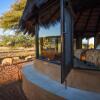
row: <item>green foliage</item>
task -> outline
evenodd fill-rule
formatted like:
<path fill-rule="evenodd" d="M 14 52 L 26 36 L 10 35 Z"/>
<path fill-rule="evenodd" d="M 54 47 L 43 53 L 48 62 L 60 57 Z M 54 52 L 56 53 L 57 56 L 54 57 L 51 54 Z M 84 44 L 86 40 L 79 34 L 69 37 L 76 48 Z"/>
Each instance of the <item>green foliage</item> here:
<path fill-rule="evenodd" d="M 10 10 L 4 13 L 0 18 L 0 28 L 3 28 L 4 30 L 11 29 L 17 29 L 19 21 L 21 16 L 26 3 L 26 0 L 20 0 L 20 2 L 16 2 L 11 6 Z"/>
<path fill-rule="evenodd" d="M 34 45 L 34 37 L 32 37 L 28 35 L 24 35 L 20 34 L 20 35 L 15 36 L 17 35 L 8 36 L 10 35 L 5 36 L 5 34 L 2 38 L 2 41 L 0 42 L 0 46 L 4 46 L 17 47 L 33 47 Z"/>
<path fill-rule="evenodd" d="M 19 0 L 19 2 L 15 2 L 11 7 L 10 10 L 9 10 L 3 14 L 0 18 L 0 28 L 4 30 L 14 30 L 16 31 L 15 35 L 9 36 L 10 35 L 5 35 L 1 38 L 4 39 L 0 42 L 0 46 L 4 46 L 17 47 L 32 47 L 34 44 L 34 37 L 32 37 L 28 35 L 22 35 L 22 33 L 18 33 L 17 31 L 20 18 L 21 18 L 22 14 L 23 11 L 26 3 L 26 0 Z"/>

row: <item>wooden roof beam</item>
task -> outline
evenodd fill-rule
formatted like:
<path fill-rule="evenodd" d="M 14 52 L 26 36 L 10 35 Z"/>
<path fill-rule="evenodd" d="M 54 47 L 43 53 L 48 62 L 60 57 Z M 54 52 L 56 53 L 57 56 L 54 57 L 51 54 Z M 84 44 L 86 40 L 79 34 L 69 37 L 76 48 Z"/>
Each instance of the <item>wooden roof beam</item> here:
<path fill-rule="evenodd" d="M 93 8 L 91 8 L 88 16 L 87 21 L 84 27 L 84 30 L 87 30 L 87 28 L 89 21 L 90 21 L 93 10 Z"/>

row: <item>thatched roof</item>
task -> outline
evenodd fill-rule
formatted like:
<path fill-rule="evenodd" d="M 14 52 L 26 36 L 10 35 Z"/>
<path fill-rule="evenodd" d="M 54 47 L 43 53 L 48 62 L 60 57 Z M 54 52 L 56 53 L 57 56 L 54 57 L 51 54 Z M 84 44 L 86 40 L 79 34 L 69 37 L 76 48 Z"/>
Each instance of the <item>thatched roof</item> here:
<path fill-rule="evenodd" d="M 27 0 L 26 6 L 24 11 L 23 14 L 23 15 L 20 22 L 20 29 L 26 33 L 27 31 L 28 33 L 33 35 L 35 32 L 34 33 L 35 27 L 37 24 L 41 26 L 47 27 L 54 24 L 58 21 L 59 21 L 60 17 L 60 0 Z M 75 19 L 75 29 L 74 33 L 92 32 L 100 32 L 100 0 L 70 0 L 70 3 L 76 16 Z"/>
<path fill-rule="evenodd" d="M 99 36 L 98 32 L 100 32 L 100 7 L 97 6 L 97 7 L 94 8 L 94 7 L 87 9 L 86 11 L 78 12 L 76 17 L 75 26 L 74 24 L 75 28 L 74 26 L 75 31 L 74 29 L 75 33 L 77 33 L 77 35 L 82 35 L 84 37 L 85 36 L 86 37 L 90 36 L 88 37 L 96 35 L 97 33 Z M 86 33 L 88 34 L 85 34 Z"/>
<path fill-rule="evenodd" d="M 27 3 L 25 9 L 23 13 L 23 15 L 20 22 L 20 26 L 21 30 L 25 31 L 25 32 L 29 31 L 27 32 L 34 34 L 35 25 L 38 24 L 42 26 L 47 27 L 52 24 L 56 24 L 54 23 L 59 19 L 60 13 L 60 9 L 59 11 L 60 7 L 59 4 L 59 0 L 27 0 Z"/>

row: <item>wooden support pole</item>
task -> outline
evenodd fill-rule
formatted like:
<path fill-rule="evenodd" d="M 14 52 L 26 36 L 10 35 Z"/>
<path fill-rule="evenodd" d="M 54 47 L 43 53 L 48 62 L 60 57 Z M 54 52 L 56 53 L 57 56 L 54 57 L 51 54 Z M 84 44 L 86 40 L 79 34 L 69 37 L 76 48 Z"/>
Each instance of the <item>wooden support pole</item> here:
<path fill-rule="evenodd" d="M 82 37 L 78 36 L 77 35 L 76 42 L 76 49 L 82 49 Z"/>
<path fill-rule="evenodd" d="M 94 37 L 94 48 L 96 49 L 99 44 L 100 46 L 100 35 L 98 35 Z"/>
<path fill-rule="evenodd" d="M 42 56 L 43 48 L 43 38 L 41 36 L 40 41 L 40 52 L 39 52 Z"/>
<path fill-rule="evenodd" d="M 37 24 L 35 27 L 35 39 L 36 51 L 36 59 L 40 58 L 39 57 L 39 26 Z"/>
<path fill-rule="evenodd" d="M 58 36 L 56 39 L 56 53 L 58 53 Z"/>

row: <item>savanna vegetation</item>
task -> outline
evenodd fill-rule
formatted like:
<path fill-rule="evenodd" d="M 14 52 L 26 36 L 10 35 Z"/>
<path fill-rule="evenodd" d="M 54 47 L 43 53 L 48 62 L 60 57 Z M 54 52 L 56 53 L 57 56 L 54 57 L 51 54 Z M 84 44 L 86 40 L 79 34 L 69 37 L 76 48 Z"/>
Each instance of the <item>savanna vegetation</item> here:
<path fill-rule="evenodd" d="M 18 27 L 20 19 L 22 15 L 22 13 L 24 9 L 26 2 L 26 0 L 18 0 L 13 4 L 12 5 L 9 10 L 4 13 L 0 18 L 0 28 L 4 30 L 4 31 L 13 30 L 14 32 L 14 34 L 12 35 L 5 35 L 5 34 L 3 35 L 1 40 L 0 42 L 0 46 L 4 46 L 17 47 L 33 47 L 34 43 L 34 37 L 32 37 L 28 35 L 23 35 L 20 31 L 19 33 Z"/>
<path fill-rule="evenodd" d="M 0 52 L 4 50 L 1 49 L 1 47 L 11 47 L 15 48 L 24 47 L 33 47 L 34 43 L 34 37 L 32 37 L 28 35 L 24 35 L 20 32 L 18 31 L 18 27 L 19 21 L 25 6 L 26 0 L 15 0 L 15 3 L 13 4 L 12 5 L 8 11 L 4 12 L 5 13 L 1 16 L 0 17 L 0 33 L 1 31 L 2 30 L 6 31 L 7 35 L 5 34 L 2 35 L 0 34 Z M 2 66 L 0 63 L 0 100 L 27 100 L 27 99 L 22 89 L 21 79 L 20 81 L 19 77 L 19 73 L 22 67 L 25 62 L 22 65 L 22 63 L 14 65 L 10 65 Z M 13 31 L 14 33 L 11 35 L 9 35 L 9 31 Z M 8 0 L 10 1 L 12 0 Z M 4 2 L 6 2 L 5 0 Z M 1 52 L 0 54 L 1 56 Z M 18 60 L 20 60 L 19 58 Z M 5 51 L 5 48 L 4 49 Z"/>
<path fill-rule="evenodd" d="M 33 47 L 34 45 L 34 37 L 28 36 L 30 35 L 25 35 L 21 34 L 17 35 L 16 34 L 14 35 L 3 35 L 1 40 L 0 43 L 0 47 L 5 47 L 3 46 L 7 47 L 11 47 L 15 48 L 20 47 Z"/>

